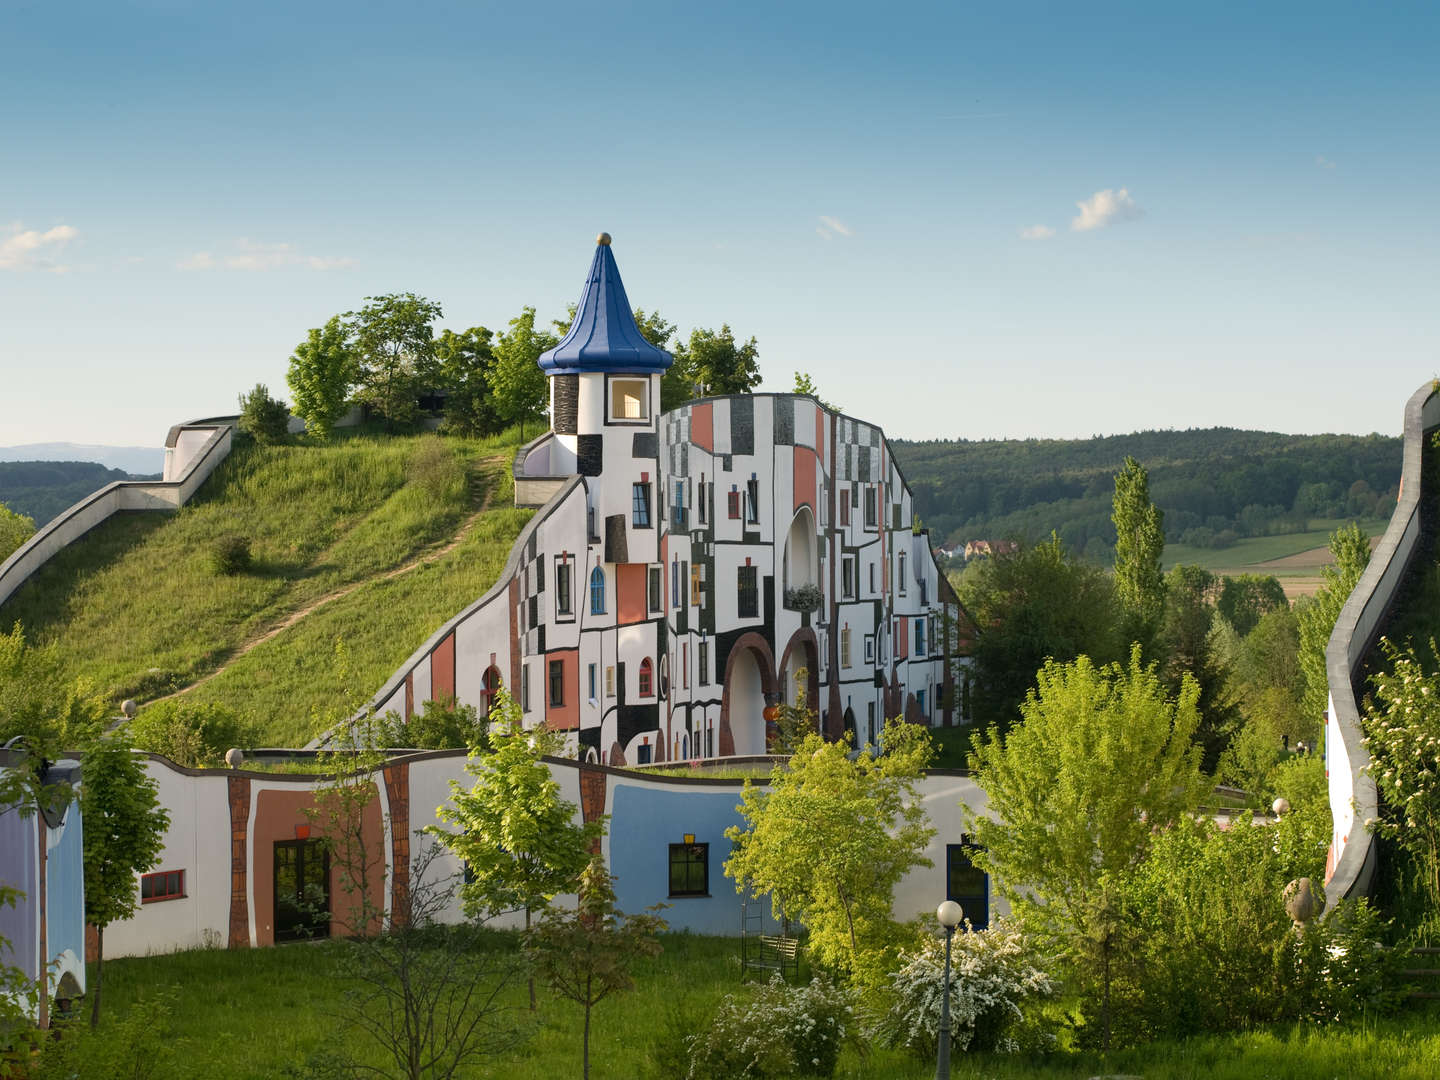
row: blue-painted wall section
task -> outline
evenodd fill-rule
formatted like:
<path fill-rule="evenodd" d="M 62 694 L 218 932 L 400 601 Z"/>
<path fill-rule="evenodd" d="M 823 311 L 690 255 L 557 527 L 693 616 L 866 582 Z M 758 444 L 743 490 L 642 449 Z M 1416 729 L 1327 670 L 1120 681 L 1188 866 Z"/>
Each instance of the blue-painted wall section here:
<path fill-rule="evenodd" d="M 740 788 L 723 792 L 698 792 L 689 787 L 633 786 L 622 781 L 614 784 L 610 835 L 626 838 L 624 843 L 610 845 L 611 872 L 615 875 L 618 907 L 631 914 L 660 901 L 671 905 L 663 914 L 672 930 L 733 936 L 739 933 L 742 903 L 733 883 L 722 871 L 732 847 L 724 834 L 727 827 L 744 823 L 735 809 L 740 800 Z M 696 843 L 709 843 L 709 897 L 669 897 L 669 844 L 683 842 L 685 833 L 694 833 Z"/>
<path fill-rule="evenodd" d="M 19 967 L 30 980 L 35 977 L 38 924 L 36 874 L 38 859 L 36 829 L 37 813 L 23 818 L 18 808 L 10 807 L 0 811 L 0 884 L 19 890 L 23 894 L 14 907 L 0 905 L 0 935 L 9 941 L 11 948 L 0 950 L 0 963 Z"/>
<path fill-rule="evenodd" d="M 56 980 L 67 972 L 76 979 L 82 992 L 85 988 L 83 838 L 80 806 L 78 800 L 72 802 L 59 830 L 49 830 L 47 897 L 48 918 L 47 943 L 51 956 L 62 961 L 52 977 Z"/>

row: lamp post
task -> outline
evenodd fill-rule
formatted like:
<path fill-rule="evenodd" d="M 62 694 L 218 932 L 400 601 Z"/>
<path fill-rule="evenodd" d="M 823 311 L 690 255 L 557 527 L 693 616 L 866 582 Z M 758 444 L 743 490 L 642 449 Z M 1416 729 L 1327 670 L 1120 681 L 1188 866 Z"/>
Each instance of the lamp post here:
<path fill-rule="evenodd" d="M 959 904 L 947 899 L 938 906 L 936 913 L 938 920 L 945 929 L 945 959 L 941 1022 L 939 1033 L 936 1080 L 949 1080 L 950 1036 L 951 1032 L 949 1002 L 952 939 L 955 928 L 963 919 L 963 911 Z"/>

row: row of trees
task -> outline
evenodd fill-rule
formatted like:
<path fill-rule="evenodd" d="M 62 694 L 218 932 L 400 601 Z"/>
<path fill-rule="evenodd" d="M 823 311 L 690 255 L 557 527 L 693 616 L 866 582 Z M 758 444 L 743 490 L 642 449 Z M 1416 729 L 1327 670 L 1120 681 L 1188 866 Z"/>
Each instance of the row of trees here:
<path fill-rule="evenodd" d="M 498 333 L 482 325 L 434 334 L 434 324 L 444 316 L 441 304 L 409 292 L 367 297 L 363 307 L 331 318 L 323 327 L 312 329 L 291 357 L 288 378 L 295 414 L 305 419 L 309 433 L 322 440 L 329 438 L 334 424 L 355 401 L 393 426 L 413 423 L 424 402 L 443 409 L 445 429 L 461 435 L 489 435 L 509 425 L 525 426 L 543 419 L 548 407 L 548 381 L 536 363 L 540 355 L 557 344 L 570 329 L 575 309 L 546 327 L 537 323 L 536 310 L 527 306 Z M 700 394 L 750 393 L 760 382 L 756 339 L 739 340 L 727 324 L 716 330 L 696 328 L 686 338 L 658 312 L 635 309 L 636 326 L 650 343 L 673 352 L 675 361 L 662 380 L 662 408 L 670 409 Z"/>

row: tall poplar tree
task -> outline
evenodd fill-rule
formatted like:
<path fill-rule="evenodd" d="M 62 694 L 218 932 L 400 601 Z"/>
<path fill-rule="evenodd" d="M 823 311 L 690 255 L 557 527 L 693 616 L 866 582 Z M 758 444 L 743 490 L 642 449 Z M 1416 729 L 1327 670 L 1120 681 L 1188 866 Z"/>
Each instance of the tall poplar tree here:
<path fill-rule="evenodd" d="M 1134 457 L 1126 456 L 1122 470 L 1116 474 L 1112 518 L 1117 536 L 1114 551 L 1114 568 L 1116 591 L 1128 640 L 1139 643 L 1148 652 L 1164 612 L 1165 586 L 1161 570 L 1161 558 L 1164 548 L 1163 513 L 1149 497 L 1147 471 Z"/>

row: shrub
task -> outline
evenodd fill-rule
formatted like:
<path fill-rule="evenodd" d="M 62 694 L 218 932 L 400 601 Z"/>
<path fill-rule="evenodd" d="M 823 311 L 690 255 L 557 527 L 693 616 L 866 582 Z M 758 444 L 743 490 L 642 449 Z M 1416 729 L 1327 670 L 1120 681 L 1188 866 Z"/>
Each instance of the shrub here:
<path fill-rule="evenodd" d="M 164 755 L 178 765 L 189 768 L 216 767 L 222 764 L 225 752 L 231 747 L 248 745 L 256 735 L 253 726 L 222 705 L 170 699 L 147 707 L 128 723 L 129 739 L 139 748 Z"/>
<path fill-rule="evenodd" d="M 790 987 L 778 975 L 751 996 L 729 995 L 723 1000 L 709 1026 L 691 1039 L 688 1080 L 762 1080 L 775 1077 L 804 1076 L 830 1077 L 834 1072 L 843 1043 L 852 1036 L 856 1025 L 850 993 L 821 975 L 803 987 Z"/>
<path fill-rule="evenodd" d="M 253 564 L 250 538 L 238 535 L 226 535 L 218 538 L 212 543 L 210 554 L 210 566 L 217 575 L 231 576 L 247 572 Z"/>
<path fill-rule="evenodd" d="M 10 510 L 4 503 L 0 503 L 0 562 L 4 561 L 36 532 L 34 520 L 30 517 Z"/>
<path fill-rule="evenodd" d="M 457 703 L 453 696 L 440 700 L 428 700 L 423 703 L 422 711 L 406 721 L 396 711 L 389 712 L 377 724 L 373 741 L 378 745 L 391 748 L 438 749 L 468 748 L 484 752 L 490 749 L 488 723 L 481 721 L 475 706 Z"/>
<path fill-rule="evenodd" d="M 823 593 L 819 586 L 811 584 L 807 584 L 785 590 L 784 599 L 786 607 L 801 612 L 812 612 L 820 608 L 824 601 Z"/>
<path fill-rule="evenodd" d="M 1411 955 L 1407 949 L 1387 948 L 1381 944 L 1388 927 L 1366 900 L 1345 901 L 1300 933 L 1292 931 L 1287 938 L 1281 977 L 1287 991 L 1284 1001 L 1288 1018 L 1325 1022 L 1343 1022 L 1394 1010 L 1406 997 L 1410 988 L 1403 983 L 1401 972 Z"/>
<path fill-rule="evenodd" d="M 250 392 L 239 396 L 240 414 L 238 425 L 241 430 L 262 444 L 274 444 L 284 441 L 288 434 L 289 410 L 285 403 L 271 398 L 265 385 L 257 383 Z"/>
<path fill-rule="evenodd" d="M 999 918 L 991 928 L 954 934 L 950 1002 L 953 1048 L 962 1051 L 1009 1051 L 1022 1048 L 1014 1033 L 1025 1017 L 1024 1005 L 1054 996 L 1057 984 L 1036 964 L 1032 944 L 1016 925 Z M 886 993 L 890 1006 L 867 1025 L 869 1037 L 885 1045 L 909 1049 L 924 1061 L 935 1058 L 941 1018 L 945 950 L 943 936 L 927 935 L 918 951 L 901 954 L 902 965 L 893 973 Z"/>

